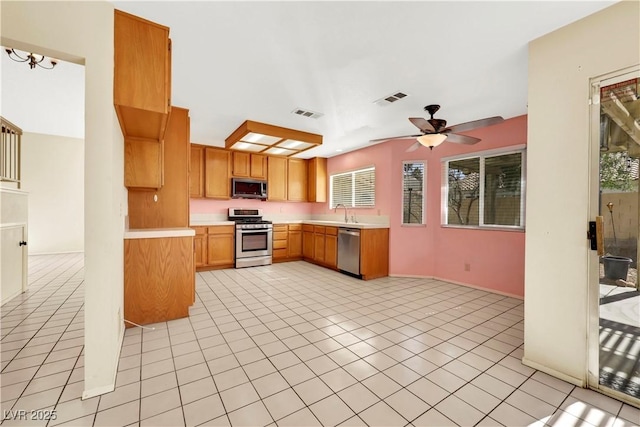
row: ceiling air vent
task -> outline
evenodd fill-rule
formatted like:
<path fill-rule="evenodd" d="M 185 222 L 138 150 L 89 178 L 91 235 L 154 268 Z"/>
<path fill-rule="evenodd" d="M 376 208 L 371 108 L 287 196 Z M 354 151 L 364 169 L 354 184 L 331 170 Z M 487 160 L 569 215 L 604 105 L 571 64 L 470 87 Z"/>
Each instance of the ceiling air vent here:
<path fill-rule="evenodd" d="M 293 115 L 294 114 L 306 117 L 317 119 L 323 116 L 324 114 L 312 111 L 299 108 L 297 108 L 292 111 Z"/>
<path fill-rule="evenodd" d="M 380 106 L 386 106 L 391 104 L 408 96 L 407 94 L 398 91 L 392 94 L 386 96 L 375 101 L 373 102 L 376 104 Z"/>

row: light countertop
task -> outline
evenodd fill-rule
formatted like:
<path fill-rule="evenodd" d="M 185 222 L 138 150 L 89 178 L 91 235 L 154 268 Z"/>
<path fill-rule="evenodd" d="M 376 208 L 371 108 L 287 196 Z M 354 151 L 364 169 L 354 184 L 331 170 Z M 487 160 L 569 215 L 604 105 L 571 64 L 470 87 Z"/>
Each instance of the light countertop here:
<path fill-rule="evenodd" d="M 156 238 L 179 237 L 187 237 L 196 235 L 194 229 L 186 227 L 182 227 L 180 228 L 161 228 L 139 229 L 131 229 L 125 230 L 124 239 L 143 239 Z"/>
<path fill-rule="evenodd" d="M 360 229 L 380 229 L 389 228 L 389 225 L 385 224 L 365 223 L 346 223 L 338 221 L 310 220 L 277 220 L 272 222 L 275 224 L 303 224 L 318 225 Z M 191 227 L 202 226 L 231 225 L 236 224 L 232 221 L 194 221 L 190 223 Z"/>

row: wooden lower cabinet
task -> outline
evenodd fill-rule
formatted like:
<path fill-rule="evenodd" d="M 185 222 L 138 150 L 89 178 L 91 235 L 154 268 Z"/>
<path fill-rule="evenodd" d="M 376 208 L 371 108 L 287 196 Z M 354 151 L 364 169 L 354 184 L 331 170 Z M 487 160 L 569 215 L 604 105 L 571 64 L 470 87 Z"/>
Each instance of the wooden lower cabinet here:
<path fill-rule="evenodd" d="M 200 271 L 233 267 L 235 263 L 235 225 L 218 225 L 216 226 L 206 226 L 194 227 L 196 234 L 194 242 L 195 260 L 196 270 Z"/>
<path fill-rule="evenodd" d="M 273 229 L 273 262 L 278 262 L 298 260 L 302 258 L 302 224 L 274 224 Z"/>
<path fill-rule="evenodd" d="M 324 263 L 325 257 L 325 226 L 314 226 L 314 253 L 313 260 L 318 263 Z"/>
<path fill-rule="evenodd" d="M 303 237 L 302 241 L 303 249 L 303 258 L 308 261 L 334 269 L 337 269 L 337 227 L 318 226 L 303 224 Z"/>
<path fill-rule="evenodd" d="M 325 256 L 324 263 L 329 267 L 333 268 L 337 268 L 337 231 L 338 231 L 337 227 L 326 227 L 325 242 Z"/>
<path fill-rule="evenodd" d="M 375 229 L 362 229 L 360 237 L 360 271 L 363 279 L 368 280 L 388 276 L 389 274 L 389 228 L 377 228 Z"/>
<path fill-rule="evenodd" d="M 302 236 L 303 258 L 306 260 L 312 260 L 314 257 L 314 226 L 312 225 L 303 224 L 302 229 L 303 238 Z"/>
<path fill-rule="evenodd" d="M 130 239 L 124 239 L 124 319 L 142 325 L 187 317 L 189 313 L 189 306 L 193 304 L 195 291 L 194 284 L 193 237 L 179 237 Z M 134 326 L 126 322 L 126 327 Z"/>

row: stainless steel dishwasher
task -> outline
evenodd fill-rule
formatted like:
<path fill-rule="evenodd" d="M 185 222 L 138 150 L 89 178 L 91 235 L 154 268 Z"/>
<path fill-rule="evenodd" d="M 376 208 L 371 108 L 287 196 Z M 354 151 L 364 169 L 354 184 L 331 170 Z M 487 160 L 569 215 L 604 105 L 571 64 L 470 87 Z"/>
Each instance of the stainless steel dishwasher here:
<path fill-rule="evenodd" d="M 360 229 L 344 228 L 340 228 L 338 232 L 338 259 L 337 263 L 338 269 L 342 272 L 356 277 L 361 278 L 360 269 Z"/>

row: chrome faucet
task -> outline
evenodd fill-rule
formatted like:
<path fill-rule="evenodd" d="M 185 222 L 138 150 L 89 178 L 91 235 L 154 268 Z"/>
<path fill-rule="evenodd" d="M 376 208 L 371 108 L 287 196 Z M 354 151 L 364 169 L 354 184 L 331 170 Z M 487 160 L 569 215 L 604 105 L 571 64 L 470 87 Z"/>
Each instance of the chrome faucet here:
<path fill-rule="evenodd" d="M 334 209 L 334 212 L 337 212 L 337 210 L 339 207 L 343 207 L 345 211 L 344 216 L 344 222 L 347 223 L 348 223 L 347 208 L 344 204 L 337 204 Z"/>

